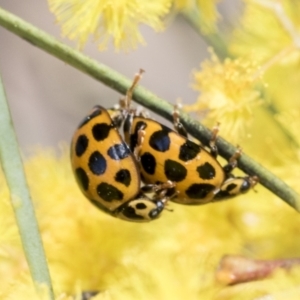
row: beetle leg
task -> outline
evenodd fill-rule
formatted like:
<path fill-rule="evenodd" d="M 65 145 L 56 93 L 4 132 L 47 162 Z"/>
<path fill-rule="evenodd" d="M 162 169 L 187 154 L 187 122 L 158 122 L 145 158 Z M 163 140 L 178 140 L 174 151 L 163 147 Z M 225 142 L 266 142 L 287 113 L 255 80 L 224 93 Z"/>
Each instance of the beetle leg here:
<path fill-rule="evenodd" d="M 230 158 L 228 162 L 224 167 L 223 165 L 223 169 L 227 176 L 231 173 L 233 169 L 237 167 L 237 161 L 241 155 L 242 151 L 242 148 L 238 146 L 238 147 L 235 152 Z"/>
<path fill-rule="evenodd" d="M 134 118 L 136 112 L 135 110 L 131 110 L 125 117 L 125 120 L 123 124 L 123 128 L 124 138 L 127 144 L 130 145 L 130 137 L 132 129 L 133 118 Z"/>
<path fill-rule="evenodd" d="M 140 156 L 139 155 L 144 139 L 145 135 L 145 132 L 142 127 L 141 129 L 138 130 L 137 141 L 137 143 L 133 151 L 133 153 L 135 157 L 137 160 L 138 161 L 140 160 Z"/>
<path fill-rule="evenodd" d="M 175 183 L 171 181 L 167 181 L 166 183 L 158 184 L 157 187 L 158 189 L 155 194 L 154 199 L 164 201 L 165 207 L 165 209 L 171 212 L 173 212 L 173 209 L 168 208 L 167 206 L 169 202 L 169 200 L 177 196 L 179 192 L 175 190 L 174 189 L 176 185 Z M 170 194 L 167 194 L 168 193 Z"/>
<path fill-rule="evenodd" d="M 120 101 L 120 105 L 124 107 L 125 109 L 129 109 L 130 106 L 133 93 L 134 90 L 138 83 L 141 79 L 142 75 L 145 71 L 142 69 L 140 69 L 138 73 L 135 74 L 132 84 L 129 88 L 126 93 L 125 98 L 121 99 Z"/>
<path fill-rule="evenodd" d="M 109 113 L 113 121 L 113 124 L 118 128 L 120 128 L 124 120 L 124 116 L 123 115 L 122 110 L 119 109 L 121 108 L 117 108 L 115 109 L 111 109 L 110 108 Z"/>
<path fill-rule="evenodd" d="M 212 136 L 209 142 L 210 155 L 211 154 L 215 159 L 218 155 L 218 149 L 216 145 L 216 141 L 219 130 L 220 123 L 219 122 L 213 127 L 212 132 Z"/>
<path fill-rule="evenodd" d="M 136 73 L 133 80 L 131 85 L 128 89 L 124 97 L 119 100 L 118 108 L 119 106 L 118 110 L 122 112 L 123 115 L 126 115 L 133 112 L 129 110 L 131 109 L 130 108 L 133 92 L 138 83 L 141 79 L 144 72 L 143 68 L 142 70 L 141 68 L 138 73 Z M 135 110 L 134 111 L 135 113 Z"/>
<path fill-rule="evenodd" d="M 173 116 L 173 124 L 175 129 L 178 133 L 186 138 L 188 137 L 188 134 L 184 126 L 180 121 L 180 114 L 179 110 L 181 105 L 180 104 L 176 104 L 174 105 Z"/>
<path fill-rule="evenodd" d="M 153 192 L 158 194 L 163 191 L 166 191 L 165 194 L 166 194 L 167 190 L 175 187 L 175 183 L 169 180 L 168 181 L 164 183 L 152 184 L 145 184 L 141 189 L 143 192 L 148 193 L 153 193 Z"/>
<path fill-rule="evenodd" d="M 144 70 L 140 69 L 138 73 L 136 73 L 131 85 L 128 89 L 125 96 L 119 100 L 119 104 L 115 105 L 111 110 L 110 108 L 110 113 L 115 125 L 119 128 L 120 128 L 124 120 L 123 131 L 124 129 L 124 135 L 129 134 L 133 117 L 134 116 L 136 115 L 136 109 L 130 109 L 131 100 L 132 98 L 133 92 L 136 86 L 140 80 L 144 71 Z"/>
<path fill-rule="evenodd" d="M 173 124 L 176 131 L 181 135 L 186 138 L 188 138 L 188 133 L 186 129 L 182 123 L 180 121 L 180 113 L 179 108 L 180 110 L 180 104 L 176 104 L 175 106 L 174 104 L 173 119 Z M 213 127 L 212 132 L 212 136 L 209 142 L 209 147 L 211 155 L 215 158 L 216 158 L 218 154 L 218 150 L 216 145 L 216 141 L 219 130 L 219 123 L 217 123 L 217 125 Z"/>
<path fill-rule="evenodd" d="M 178 191 L 173 191 L 174 188 L 176 184 L 175 183 L 171 181 L 167 181 L 167 182 L 159 184 L 147 184 L 142 187 L 141 190 L 144 193 L 154 193 L 153 197 L 152 198 L 155 202 L 155 200 L 159 200 L 161 201 L 165 204 L 165 209 L 170 211 L 174 211 L 172 209 L 168 209 L 166 206 L 167 205 L 169 200 L 177 196 L 178 195 Z M 173 193 L 171 195 L 167 195 L 168 191 L 169 192 L 172 191 L 171 193 Z"/>
<path fill-rule="evenodd" d="M 176 186 L 175 182 L 168 180 L 167 182 L 159 184 L 157 184 L 158 190 L 164 190 L 174 188 Z"/>

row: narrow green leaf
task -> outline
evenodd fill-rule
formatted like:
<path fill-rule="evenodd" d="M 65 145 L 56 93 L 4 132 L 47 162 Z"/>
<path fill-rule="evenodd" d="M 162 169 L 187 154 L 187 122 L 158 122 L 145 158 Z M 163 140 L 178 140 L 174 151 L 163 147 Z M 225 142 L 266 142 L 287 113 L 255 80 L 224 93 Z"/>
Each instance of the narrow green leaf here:
<path fill-rule="evenodd" d="M 42 243 L 36 218 L 33 206 L 28 188 L 16 137 L 13 126 L 8 106 L 2 81 L 0 76 L 0 158 L 2 166 L 10 192 L 11 201 L 15 215 L 19 230 L 23 247 L 33 280 L 38 290 L 41 288 L 41 284 L 48 287 L 50 298 L 54 299 L 49 272 Z"/>

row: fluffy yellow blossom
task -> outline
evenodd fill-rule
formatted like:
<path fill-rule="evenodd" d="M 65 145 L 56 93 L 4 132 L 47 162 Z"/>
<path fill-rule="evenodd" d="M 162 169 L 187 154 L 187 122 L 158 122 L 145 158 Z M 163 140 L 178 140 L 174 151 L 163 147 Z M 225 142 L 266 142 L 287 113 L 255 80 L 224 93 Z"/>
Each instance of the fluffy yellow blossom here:
<path fill-rule="evenodd" d="M 300 23 L 299 15 L 300 11 L 300 5 L 299 1 L 287 0 L 275 1 L 277 0 L 244 0 L 245 4 L 244 12 L 240 20 L 239 24 L 235 29 L 231 43 L 230 48 L 233 54 L 254 59 L 262 63 L 270 59 L 282 51 L 283 49 L 288 48 L 292 45 L 299 49 L 300 31 L 299 33 Z"/>
<path fill-rule="evenodd" d="M 235 29 L 231 43 L 230 48 L 233 54 L 237 56 L 242 56 L 250 60 L 254 58 L 262 67 L 263 79 L 267 86 L 264 92 L 264 98 L 268 100 L 265 110 L 269 115 L 268 120 L 256 118 L 255 122 L 259 125 L 253 133 L 253 135 L 262 135 L 258 130 L 268 123 L 268 130 L 265 134 L 265 139 L 270 141 L 268 148 L 272 148 L 271 155 L 275 154 L 283 159 L 286 155 L 291 160 L 295 159 L 300 140 L 298 136 L 298 130 L 300 123 L 295 112 L 299 111 L 299 94 L 296 88 L 300 83 L 299 69 L 300 53 L 300 22 L 298 16 L 300 12 L 300 4 L 298 1 L 286 0 L 245 0 L 245 9 L 240 21 L 240 25 Z M 274 137 L 275 132 L 285 135 L 285 139 Z M 272 139 L 269 135 L 273 135 Z"/>
<path fill-rule="evenodd" d="M 223 254 L 238 254 L 260 259 L 300 256 L 300 240 L 296 237 L 300 225 L 298 213 L 264 189 L 258 188 L 258 193 L 250 192 L 234 200 L 200 206 L 189 207 L 171 203 L 170 207 L 175 211 L 165 211 L 159 220 L 144 224 L 126 222 L 107 215 L 96 208 L 82 195 L 76 184 L 71 170 L 68 151 L 65 149 L 59 158 L 51 150 L 38 150 L 26 163 L 26 172 L 35 207 L 57 300 L 67 300 L 80 299 L 81 291 L 100 291 L 93 299 L 97 300 L 166 299 L 233 299 L 244 285 L 240 285 L 234 288 L 222 286 L 215 279 L 215 271 Z M 4 300 L 35 299 L 46 299 L 36 297 L 18 235 L 12 210 L 9 203 L 7 186 L 0 172 L 0 190 L 2 194 L 0 205 L 0 216 L 1 224 L 6 226 L 6 236 L 0 236 L 0 298 Z M 300 279 L 300 271 L 291 272 L 282 271 L 279 276 L 270 277 L 267 282 L 263 280 L 247 283 L 247 289 L 243 289 L 243 298 L 239 295 L 239 299 L 250 299 L 254 290 L 259 291 L 256 295 L 275 295 L 284 291 L 291 295 L 297 295 L 293 288 Z"/>
<path fill-rule="evenodd" d="M 180 11 L 190 11 L 190 13 L 198 14 L 199 26 L 203 34 L 209 34 L 215 32 L 217 29 L 217 22 L 220 18 L 220 14 L 219 14 L 217 9 L 217 5 L 221 0 L 214 0 L 210 1 L 204 0 L 174 0 L 174 6 L 175 10 Z"/>
<path fill-rule="evenodd" d="M 56 16 L 57 22 L 61 24 L 62 30 L 62 34 L 78 42 L 79 47 L 83 47 L 91 35 L 98 41 L 99 49 L 104 49 L 111 39 L 116 49 L 122 48 L 126 49 L 135 48 L 138 43 L 144 43 L 144 40 L 139 30 L 139 25 L 144 24 L 149 26 L 156 30 L 162 30 L 164 26 L 162 20 L 169 11 L 171 6 L 171 0 L 154 0 L 150 1 L 144 0 L 117 0 L 113 1 L 109 0 L 48 0 L 50 9 Z"/>
<path fill-rule="evenodd" d="M 195 111 L 201 113 L 208 111 L 204 121 L 207 125 L 212 126 L 219 122 L 221 123 L 222 135 L 234 142 L 240 140 L 240 137 L 246 133 L 246 126 L 252 121 L 252 110 L 255 105 L 259 104 L 260 95 L 258 91 L 254 88 L 260 81 L 258 76 L 259 72 L 258 68 L 250 61 L 239 59 L 226 59 L 222 63 L 213 52 L 211 52 L 211 59 L 203 62 L 200 71 L 195 71 L 193 75 L 194 79 L 193 88 L 200 92 L 199 96 L 196 103 L 191 105 L 185 106 L 185 110 L 190 111 Z"/>
<path fill-rule="evenodd" d="M 272 101 L 276 105 L 278 113 L 285 113 L 293 110 L 298 112 L 300 108 L 299 97 L 299 92 L 297 87 L 300 85 L 300 77 L 299 68 L 300 58 L 283 64 L 278 64 L 273 66 L 265 73 L 264 78 L 268 85 L 267 92 Z"/>

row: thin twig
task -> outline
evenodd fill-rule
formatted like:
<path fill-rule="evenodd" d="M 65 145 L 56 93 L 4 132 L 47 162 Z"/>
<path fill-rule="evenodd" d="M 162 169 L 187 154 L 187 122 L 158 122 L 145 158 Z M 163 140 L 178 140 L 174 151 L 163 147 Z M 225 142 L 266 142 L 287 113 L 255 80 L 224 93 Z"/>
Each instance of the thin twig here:
<path fill-rule="evenodd" d="M 38 293 L 42 288 L 41 284 L 46 286 L 48 289 L 50 299 L 54 299 L 54 296 L 49 272 L 44 251 L 34 210 L 27 184 L 20 153 L 19 152 L 18 144 L 12 123 L 9 110 L 7 103 L 4 88 L 0 77 L 0 134 L 1 138 L 0 149 L 0 160 L 10 192 L 11 203 L 14 211 L 24 251 L 29 267 L 33 281 L 36 286 Z"/>
<path fill-rule="evenodd" d="M 125 94 L 130 85 L 132 80 L 125 77 L 106 66 L 59 42 L 51 36 L 19 18 L 1 9 L 0 10 L 0 24 L 7 29 L 38 47 L 80 70 L 94 78 L 109 86 L 120 93 Z M 238 164 L 239 168 L 250 175 L 258 175 L 260 183 L 298 211 L 300 211 L 300 196 L 292 189 L 281 180 L 247 155 L 243 154 Z M 144 106 L 171 121 L 172 119 L 173 105 L 155 95 L 139 85 L 134 91 L 133 98 L 136 102 Z M 200 140 L 203 143 L 207 145 L 211 135 L 211 131 L 198 122 L 189 117 L 186 113 L 182 113 L 181 118 L 182 122 L 186 127 L 189 133 Z M 228 160 L 235 151 L 235 147 L 227 142 L 223 138 L 218 138 L 217 143 L 220 155 Z"/>

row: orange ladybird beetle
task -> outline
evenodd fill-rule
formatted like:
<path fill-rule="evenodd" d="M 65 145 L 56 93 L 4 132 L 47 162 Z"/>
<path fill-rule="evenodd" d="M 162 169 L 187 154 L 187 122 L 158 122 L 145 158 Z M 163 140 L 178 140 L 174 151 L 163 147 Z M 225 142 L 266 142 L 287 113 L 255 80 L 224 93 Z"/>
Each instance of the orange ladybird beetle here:
<path fill-rule="evenodd" d="M 134 156 L 118 131 L 116 123 L 112 118 L 106 109 L 100 106 L 96 106 L 88 116 L 84 118 L 75 132 L 72 140 L 71 149 L 71 162 L 73 171 L 77 182 L 84 195 L 94 204 L 103 211 L 115 217 L 129 221 L 140 222 L 144 222 L 153 220 L 159 217 L 165 206 L 165 200 L 156 193 L 156 197 L 152 199 L 146 196 L 141 187 L 140 173 Z"/>
<path fill-rule="evenodd" d="M 225 166 L 221 166 L 217 159 L 218 151 L 216 144 L 215 145 L 218 131 L 218 126 L 213 129 L 212 136 L 209 145 L 209 152 L 203 146 L 188 139 L 187 133 L 180 121 L 178 108 L 175 107 L 173 117 L 175 131 L 152 119 L 146 117 L 142 114 L 138 115 L 135 110 L 130 109 L 130 102 L 131 97 L 127 97 L 121 104 L 120 112 L 125 117 L 124 126 L 124 132 L 125 140 L 136 157 L 139 165 L 142 181 L 148 185 L 164 186 L 166 196 L 176 203 L 194 205 L 207 203 L 213 201 L 217 201 L 233 197 L 241 193 L 245 193 L 257 183 L 258 178 L 255 176 L 236 177 L 230 173 L 237 165 L 237 160 L 241 154 L 241 149 L 238 149 Z M 134 83 L 136 85 L 140 78 L 143 71 L 142 70 L 135 76 Z"/>

